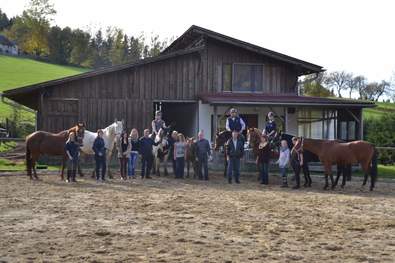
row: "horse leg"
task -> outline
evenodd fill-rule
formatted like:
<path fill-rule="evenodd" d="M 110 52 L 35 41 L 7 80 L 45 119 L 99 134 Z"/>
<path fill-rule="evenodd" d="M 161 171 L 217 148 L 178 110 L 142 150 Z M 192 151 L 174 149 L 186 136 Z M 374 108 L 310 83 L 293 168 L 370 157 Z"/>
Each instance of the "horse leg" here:
<path fill-rule="evenodd" d="M 168 176 L 168 172 L 167 168 L 168 164 L 168 156 L 167 154 L 164 158 L 164 173 L 166 177 Z"/>
<path fill-rule="evenodd" d="M 79 160 L 77 166 L 79 176 L 82 177 L 84 177 L 84 175 L 81 168 Z"/>
<path fill-rule="evenodd" d="M 36 164 L 36 159 L 33 158 L 32 161 L 32 168 L 34 173 L 34 177 L 36 180 L 40 180 L 39 179 L 36 172 L 36 166 L 35 168 Z"/>
<path fill-rule="evenodd" d="M 331 188 L 332 190 L 336 188 L 335 187 L 333 175 L 331 171 L 329 175 L 331 182 Z"/>
<path fill-rule="evenodd" d="M 108 154 L 106 157 L 107 161 L 106 159 L 107 168 L 106 172 L 108 176 L 109 179 L 113 179 L 113 177 L 112 173 L 110 169 L 111 158 L 111 154 Z"/>
<path fill-rule="evenodd" d="M 64 171 L 66 159 L 68 157 L 64 156 L 62 160 L 61 175 L 60 173 L 61 181 L 65 180 L 64 179 Z"/>
<path fill-rule="evenodd" d="M 188 159 L 187 162 L 187 173 L 186 177 L 189 178 L 190 165 L 190 161 Z"/>
<path fill-rule="evenodd" d="M 346 178 L 347 180 L 349 173 L 348 175 L 348 170 L 347 168 L 343 168 L 343 174 L 341 188 L 345 188 L 344 187 L 346 183 Z"/>
<path fill-rule="evenodd" d="M 228 177 L 227 176 L 227 172 L 228 162 L 226 158 L 226 154 L 225 156 L 225 158 L 224 165 L 225 163 L 224 168 L 224 178 Z"/>
<path fill-rule="evenodd" d="M 334 185 L 335 187 L 337 186 L 340 175 L 343 173 L 343 179 L 344 177 L 344 171 L 342 167 L 343 166 L 337 165 L 337 174 Z"/>

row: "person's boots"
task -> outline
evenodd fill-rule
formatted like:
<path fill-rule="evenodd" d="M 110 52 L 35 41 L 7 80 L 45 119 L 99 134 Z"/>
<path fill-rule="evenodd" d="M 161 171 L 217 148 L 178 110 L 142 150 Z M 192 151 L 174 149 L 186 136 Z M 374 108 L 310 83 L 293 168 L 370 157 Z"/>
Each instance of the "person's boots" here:
<path fill-rule="evenodd" d="M 67 177 L 66 182 L 71 182 L 71 171 L 69 168 L 67 171 Z"/>
<path fill-rule="evenodd" d="M 72 176 L 71 180 L 72 182 L 76 182 L 76 176 L 77 170 L 73 170 L 72 172 Z"/>
<path fill-rule="evenodd" d="M 296 184 L 293 188 L 294 189 L 299 189 L 300 187 L 300 176 L 295 176 Z"/>

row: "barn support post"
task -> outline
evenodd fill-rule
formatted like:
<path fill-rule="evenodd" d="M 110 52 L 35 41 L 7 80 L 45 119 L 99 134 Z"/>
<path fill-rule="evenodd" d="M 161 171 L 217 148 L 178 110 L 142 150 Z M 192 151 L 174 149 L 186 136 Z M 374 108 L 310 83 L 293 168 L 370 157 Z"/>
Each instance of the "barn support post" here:
<path fill-rule="evenodd" d="M 360 138 L 358 139 L 363 140 L 364 138 L 364 129 L 363 125 L 364 127 L 363 120 L 363 107 L 360 111 L 360 115 L 358 116 L 360 116 L 359 129 L 360 134 L 359 135 Z"/>
<path fill-rule="evenodd" d="M 214 105 L 213 108 L 213 129 L 212 129 L 214 133 L 212 136 L 215 142 L 215 137 L 217 132 L 218 122 L 218 112 L 217 105 Z M 213 160 L 215 164 L 217 161 L 217 156 L 216 151 L 213 151 Z"/>

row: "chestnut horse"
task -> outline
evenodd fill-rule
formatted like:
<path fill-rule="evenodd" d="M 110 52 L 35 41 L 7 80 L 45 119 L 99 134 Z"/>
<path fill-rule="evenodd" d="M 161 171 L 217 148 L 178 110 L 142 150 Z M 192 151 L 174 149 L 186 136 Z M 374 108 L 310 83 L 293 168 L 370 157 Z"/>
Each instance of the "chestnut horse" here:
<path fill-rule="evenodd" d="M 61 179 L 63 180 L 64 167 L 66 159 L 65 147 L 65 143 L 67 140 L 70 133 L 73 132 L 76 134 L 77 138 L 83 138 L 85 130 L 84 124 L 80 123 L 79 124 L 67 130 L 57 133 L 56 134 L 44 131 L 37 131 L 27 136 L 25 141 L 26 143 L 26 161 L 27 175 L 30 176 L 30 179 L 33 179 L 32 172 L 33 169 L 35 179 L 38 179 L 35 167 L 37 161 L 41 155 L 59 156 L 63 157 L 62 163 L 61 174 Z"/>
<path fill-rule="evenodd" d="M 324 189 L 328 189 L 328 176 L 330 177 L 333 190 L 335 186 L 332 174 L 332 164 L 336 164 L 344 166 L 360 163 L 365 174 L 363 185 L 365 185 L 369 173 L 371 176 L 371 181 L 370 190 L 372 191 L 374 187 L 377 174 L 377 151 L 374 145 L 363 141 L 356 141 L 347 143 L 343 143 L 333 140 L 319 140 L 302 138 L 299 144 L 294 147 L 301 147 L 303 151 L 305 149 L 317 155 L 324 166 L 325 174 L 325 184 Z"/>

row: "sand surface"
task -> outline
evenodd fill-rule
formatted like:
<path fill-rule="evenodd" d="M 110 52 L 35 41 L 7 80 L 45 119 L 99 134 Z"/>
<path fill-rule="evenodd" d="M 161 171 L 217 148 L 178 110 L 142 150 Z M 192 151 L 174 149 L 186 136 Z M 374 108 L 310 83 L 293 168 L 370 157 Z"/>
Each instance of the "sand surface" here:
<path fill-rule="evenodd" d="M 150 180 L 137 179 L 125 182 L 117 178 L 105 183 L 97 183 L 90 178 L 79 179 L 78 183 L 70 184 L 60 181 L 56 174 L 40 176 L 41 181 L 30 181 L 26 176 L 0 176 L 0 262 L 157 262 L 395 262 L 395 182 L 378 182 L 375 192 L 360 189 L 361 182 L 357 177 L 342 190 L 323 191 L 323 178 L 313 177 L 313 188 L 297 190 L 279 188 L 279 177 L 271 178 L 272 186 L 260 186 L 253 177 L 243 178 L 240 185 L 228 185 L 220 175 L 213 176 L 209 182 L 190 179 L 178 180 L 171 178 L 155 177 Z"/>

